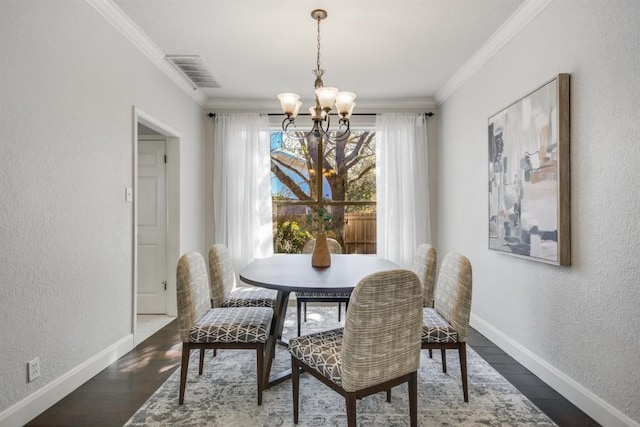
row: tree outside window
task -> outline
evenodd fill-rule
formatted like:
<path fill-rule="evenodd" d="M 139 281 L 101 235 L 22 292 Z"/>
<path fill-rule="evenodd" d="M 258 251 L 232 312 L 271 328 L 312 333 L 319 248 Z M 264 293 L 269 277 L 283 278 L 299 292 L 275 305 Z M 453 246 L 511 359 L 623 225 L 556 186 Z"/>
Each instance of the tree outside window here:
<path fill-rule="evenodd" d="M 376 182 L 375 177 L 375 130 L 353 131 L 342 139 L 335 139 L 333 134 L 327 139 L 311 135 L 301 140 L 290 139 L 281 131 L 272 131 L 271 136 L 271 159 L 274 238 L 274 251 L 281 253 L 300 253 L 305 243 L 314 236 L 304 227 L 306 214 L 322 207 L 331 213 L 328 235 L 338 240 L 346 253 L 375 253 Z"/>

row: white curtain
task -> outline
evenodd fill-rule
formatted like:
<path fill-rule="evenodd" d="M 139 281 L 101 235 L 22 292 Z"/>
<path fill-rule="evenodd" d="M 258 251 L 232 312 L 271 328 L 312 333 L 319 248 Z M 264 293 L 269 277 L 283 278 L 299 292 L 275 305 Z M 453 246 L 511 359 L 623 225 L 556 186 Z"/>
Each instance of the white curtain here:
<path fill-rule="evenodd" d="M 214 243 L 224 243 L 229 248 L 236 272 L 254 259 L 273 255 L 271 190 L 270 181 L 270 129 L 267 114 L 217 114 L 214 121 L 213 159 Z"/>
<path fill-rule="evenodd" d="M 412 113 L 384 113 L 376 116 L 376 146 L 377 226 L 377 254 L 392 261 L 404 268 L 410 268 L 416 247 L 422 243 L 430 243 L 429 195 L 428 186 L 427 124 L 425 115 Z"/>

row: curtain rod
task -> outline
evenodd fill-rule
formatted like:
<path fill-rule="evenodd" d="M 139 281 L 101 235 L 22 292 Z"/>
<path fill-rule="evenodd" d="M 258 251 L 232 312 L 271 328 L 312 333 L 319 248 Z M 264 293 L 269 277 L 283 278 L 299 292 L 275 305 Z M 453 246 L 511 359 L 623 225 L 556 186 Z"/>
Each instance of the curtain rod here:
<path fill-rule="evenodd" d="M 352 116 L 375 116 L 378 114 L 374 113 L 353 113 Z M 284 116 L 284 114 L 282 113 L 269 113 L 266 115 L 271 116 Z M 435 114 L 431 112 L 428 112 L 424 113 L 427 117 L 431 117 Z M 215 117 L 216 113 L 208 113 L 208 117 L 212 118 Z M 300 113 L 302 114 L 298 114 L 298 116 L 310 116 L 310 114 L 308 113 Z"/>

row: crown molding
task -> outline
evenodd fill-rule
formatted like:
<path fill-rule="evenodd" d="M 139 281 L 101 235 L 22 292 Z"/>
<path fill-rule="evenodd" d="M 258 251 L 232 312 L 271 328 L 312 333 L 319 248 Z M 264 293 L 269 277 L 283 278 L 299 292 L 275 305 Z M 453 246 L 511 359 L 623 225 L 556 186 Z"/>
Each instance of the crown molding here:
<path fill-rule="evenodd" d="M 438 91 L 433 98 L 370 100 L 365 103 L 359 102 L 358 111 L 373 110 L 420 110 L 436 108 L 452 95 L 541 11 L 553 0 L 525 0 L 522 4 L 509 18 L 482 46 Z M 215 110 L 266 110 L 270 111 L 279 110 L 277 103 L 269 100 L 231 99 L 222 99 L 210 98 L 200 90 L 195 88 L 170 64 L 165 59 L 165 53 L 111 0 L 85 0 L 95 9 L 124 36 L 145 55 L 181 89 L 199 104 L 203 108 Z"/>
<path fill-rule="evenodd" d="M 194 88 L 169 62 L 165 60 L 165 53 L 111 0 L 85 0 L 137 48 L 144 54 L 181 89 L 185 92 L 201 106 L 204 107 L 208 99 L 206 95 L 199 90 Z"/>
<path fill-rule="evenodd" d="M 525 0 L 521 5 L 481 47 L 438 91 L 435 95 L 436 101 L 441 104 L 457 91 L 470 78 L 490 59 L 498 52 L 513 38 L 540 12 L 553 0 Z"/>
<path fill-rule="evenodd" d="M 253 111 L 280 112 L 280 107 L 277 99 L 249 99 L 213 98 L 209 97 L 202 91 L 193 87 L 165 58 L 165 54 L 126 14 L 111 0 L 85 0 L 94 8 L 125 37 L 144 54 L 181 89 L 197 102 L 203 108 L 212 110 L 235 111 Z M 395 110 L 400 111 L 423 110 L 437 108 L 437 103 L 432 97 L 426 98 L 392 99 L 369 100 L 358 102 L 358 112 L 374 111 L 374 112 Z"/>

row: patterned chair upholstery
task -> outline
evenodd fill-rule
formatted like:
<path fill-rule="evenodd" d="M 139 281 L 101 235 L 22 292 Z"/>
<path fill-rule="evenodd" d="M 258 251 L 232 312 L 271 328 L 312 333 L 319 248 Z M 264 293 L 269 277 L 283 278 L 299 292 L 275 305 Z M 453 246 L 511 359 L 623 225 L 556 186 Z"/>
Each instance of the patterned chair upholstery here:
<path fill-rule="evenodd" d="M 436 275 L 437 261 L 437 256 L 435 248 L 429 244 L 424 243 L 418 246 L 415 253 L 413 261 L 412 269 L 417 275 L 421 282 L 423 293 L 423 306 L 432 308 L 434 304 L 434 294 Z"/>
<path fill-rule="evenodd" d="M 236 276 L 234 271 L 230 252 L 226 246 L 222 244 L 215 244 L 210 248 L 209 255 L 209 271 L 212 307 L 274 307 L 277 299 L 277 291 L 273 290 L 250 286 L 244 287 L 236 287 Z"/>
<path fill-rule="evenodd" d="M 345 313 L 347 309 L 351 293 L 325 293 L 303 292 L 296 292 L 297 310 L 297 316 L 298 336 L 301 336 L 301 306 L 304 310 L 304 321 L 307 322 L 307 302 L 338 302 L 338 320 L 341 321 L 341 303 L 345 302 Z M 331 238 L 327 238 L 328 249 L 331 254 L 343 254 L 343 248 L 337 240 Z M 309 254 L 313 253 L 316 239 L 310 239 L 304 246 L 302 250 L 302 254 Z"/>
<path fill-rule="evenodd" d="M 444 372 L 446 372 L 446 364 L 445 349 L 458 349 L 460 362 L 464 401 L 468 402 L 467 368 L 466 359 L 466 341 L 469 325 L 472 290 L 472 271 L 470 262 L 465 256 L 455 253 L 451 253 L 446 255 L 441 265 L 434 297 L 434 308 L 424 307 L 423 313 L 422 349 L 441 349 L 443 356 L 442 363 Z"/>
<path fill-rule="evenodd" d="M 437 256 L 435 248 L 429 244 L 424 243 L 418 246 L 415 253 L 413 261 L 412 269 L 420 279 L 423 291 L 423 306 L 432 308 L 434 303 L 433 297 L 434 293 L 436 275 L 437 261 Z M 429 357 L 432 358 L 432 350 L 429 348 Z M 445 357 L 444 350 L 442 350 L 442 356 Z"/>
<path fill-rule="evenodd" d="M 212 308 L 208 276 L 205 260 L 199 253 L 191 252 L 180 257 L 177 268 L 177 296 L 179 329 L 182 347 L 179 399 L 179 404 L 183 405 L 190 353 L 192 349 L 201 349 L 201 363 L 199 373 L 202 374 L 202 350 L 207 349 L 252 349 L 256 351 L 257 369 L 258 406 L 262 404 L 264 357 L 265 346 L 269 338 L 273 310 L 266 307 L 250 307 Z"/>
<path fill-rule="evenodd" d="M 344 327 L 290 339 L 289 350 L 291 354 L 294 422 L 298 423 L 299 389 L 299 369 L 306 371 L 346 398 L 348 427 L 356 426 L 356 400 L 374 393 L 387 390 L 389 400 L 391 387 L 408 382 L 411 426 L 417 426 L 417 372 L 420 362 L 420 349 L 422 318 L 422 292 L 419 278 L 410 270 L 392 270 L 373 274 L 362 279 L 352 293 Z"/>

